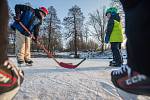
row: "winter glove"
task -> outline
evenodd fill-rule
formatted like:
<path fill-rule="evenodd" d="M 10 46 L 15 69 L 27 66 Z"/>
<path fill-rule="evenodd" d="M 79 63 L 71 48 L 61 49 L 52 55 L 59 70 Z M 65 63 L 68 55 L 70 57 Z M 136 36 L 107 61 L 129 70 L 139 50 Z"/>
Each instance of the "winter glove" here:
<path fill-rule="evenodd" d="M 12 25 L 14 24 L 10 25 L 10 28 L 14 31 L 17 29 Z"/>
<path fill-rule="evenodd" d="M 22 70 L 17 67 L 8 60 L 6 60 L 3 65 L 0 65 L 0 94 L 11 91 L 12 90 L 18 87 L 20 87 L 20 86 L 22 83 L 24 79 L 23 76 L 24 78 L 24 74 Z"/>
<path fill-rule="evenodd" d="M 20 17 L 16 16 L 15 15 L 14 19 L 17 23 L 18 22 L 20 21 Z"/>
<path fill-rule="evenodd" d="M 107 43 L 109 42 L 109 36 L 107 34 L 105 37 L 105 41 L 104 39 L 105 43 Z"/>
<path fill-rule="evenodd" d="M 33 40 L 36 44 L 38 42 L 38 38 L 40 38 L 36 35 L 33 35 L 32 41 Z"/>

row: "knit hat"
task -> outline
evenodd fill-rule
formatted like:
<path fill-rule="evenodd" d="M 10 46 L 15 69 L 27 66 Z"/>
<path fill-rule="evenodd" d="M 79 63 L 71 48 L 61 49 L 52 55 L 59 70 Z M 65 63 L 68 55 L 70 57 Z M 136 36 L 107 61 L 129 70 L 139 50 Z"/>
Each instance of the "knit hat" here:
<path fill-rule="evenodd" d="M 119 10 L 115 7 L 111 7 L 106 10 L 106 15 L 109 13 L 114 14 L 112 13 L 117 13 L 118 11 Z"/>

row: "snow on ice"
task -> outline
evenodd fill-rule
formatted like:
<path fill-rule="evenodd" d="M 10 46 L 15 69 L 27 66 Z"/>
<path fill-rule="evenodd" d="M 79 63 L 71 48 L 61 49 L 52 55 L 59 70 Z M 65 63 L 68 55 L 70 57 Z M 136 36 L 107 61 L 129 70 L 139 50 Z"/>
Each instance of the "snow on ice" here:
<path fill-rule="evenodd" d="M 33 58 L 34 63 L 33 66 L 28 66 L 22 65 L 22 69 L 24 70 L 25 74 L 25 79 L 22 85 L 20 90 L 16 96 L 13 100 L 150 100 L 150 97 L 144 96 L 140 96 L 127 93 L 120 90 L 116 88 L 115 87 L 111 82 L 110 77 L 110 71 L 117 68 L 111 67 L 109 67 L 108 64 L 111 59 L 88 59 L 75 69 L 66 69 L 61 67 L 55 62 L 51 59 L 47 58 Z M 67 62 L 75 64 L 79 62 L 82 59 L 69 59 L 57 58 L 58 61 L 61 61 L 67 63 Z M 10 57 L 11 60 L 16 63 L 16 58 L 12 57 Z"/>

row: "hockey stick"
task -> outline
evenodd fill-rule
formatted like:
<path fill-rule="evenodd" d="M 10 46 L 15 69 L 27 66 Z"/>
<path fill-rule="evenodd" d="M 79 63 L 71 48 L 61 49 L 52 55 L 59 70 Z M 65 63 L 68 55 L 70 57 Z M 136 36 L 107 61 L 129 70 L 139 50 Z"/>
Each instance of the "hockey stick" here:
<path fill-rule="evenodd" d="M 86 60 L 86 58 L 85 58 L 78 63 L 79 64 L 74 65 L 62 62 L 58 62 L 54 56 L 52 56 L 52 53 L 51 55 L 47 49 L 46 49 L 44 45 L 43 45 L 38 41 L 36 42 L 37 46 L 38 46 L 43 49 L 48 56 L 48 57 L 53 59 L 56 63 L 62 67 L 70 69 L 73 69 L 79 66 L 82 62 Z M 30 37 L 34 40 L 35 40 L 35 38 L 32 34 L 25 26 L 24 24 L 23 26 L 23 23 L 19 21 L 20 22 L 18 22 L 25 31 L 29 33 Z"/>
<path fill-rule="evenodd" d="M 87 59 L 85 58 L 81 60 L 78 64 L 74 65 L 66 63 L 60 62 L 59 65 L 64 67 L 65 68 L 73 69 L 77 67 L 83 62 Z"/>

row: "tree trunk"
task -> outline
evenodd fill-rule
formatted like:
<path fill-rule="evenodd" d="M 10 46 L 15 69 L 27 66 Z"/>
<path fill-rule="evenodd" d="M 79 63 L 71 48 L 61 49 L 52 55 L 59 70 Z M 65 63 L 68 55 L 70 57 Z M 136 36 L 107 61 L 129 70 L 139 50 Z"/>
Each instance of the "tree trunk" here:
<path fill-rule="evenodd" d="M 52 27 L 52 17 L 51 15 L 50 19 L 49 32 L 49 33 L 48 46 L 48 50 L 51 51 L 51 39 Z"/>
<path fill-rule="evenodd" d="M 78 58 L 77 51 L 77 36 L 76 23 L 76 18 L 74 14 L 74 30 L 75 34 L 74 37 L 75 35 L 74 40 L 74 44 L 75 54 L 74 58 Z"/>

